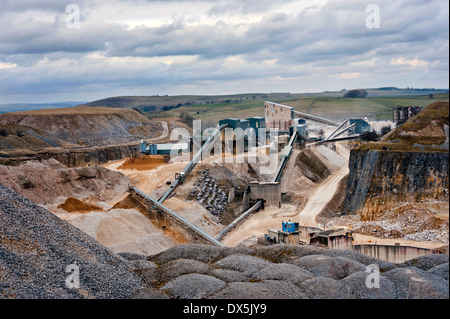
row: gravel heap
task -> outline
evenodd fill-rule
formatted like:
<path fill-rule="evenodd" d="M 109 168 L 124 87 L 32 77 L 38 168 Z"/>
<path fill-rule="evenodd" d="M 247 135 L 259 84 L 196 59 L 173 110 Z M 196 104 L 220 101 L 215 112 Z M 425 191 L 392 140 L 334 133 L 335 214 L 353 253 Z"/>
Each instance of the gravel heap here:
<path fill-rule="evenodd" d="M 449 261 L 447 255 L 432 255 L 420 257 L 399 265 L 393 264 L 351 251 L 343 250 L 331 250 L 313 246 L 279 245 L 255 248 L 242 247 L 230 248 L 222 248 L 204 245 L 186 244 L 176 246 L 154 256 L 124 255 L 135 266 L 135 271 L 147 285 L 134 298 L 187 299 L 411 299 L 418 298 L 449 299 L 449 286 L 448 275 Z M 379 288 L 368 288 L 365 282 L 372 282 L 367 271 L 369 265 L 375 265 L 380 269 Z"/>
<path fill-rule="evenodd" d="M 0 298 L 39 299 L 79 299 L 83 298 L 118 299 L 127 298 L 133 295 L 137 289 L 141 288 L 142 282 L 130 269 L 129 262 L 116 255 L 77 228 L 58 218 L 51 213 L 0 184 Z M 79 268 L 79 289 L 74 288 L 77 284 L 75 267 Z"/>
<path fill-rule="evenodd" d="M 228 197 L 226 193 L 221 189 L 219 187 L 215 179 L 210 175 L 208 171 L 200 171 L 201 178 L 197 181 L 196 181 L 190 195 L 191 198 L 195 198 L 202 206 L 208 210 L 211 214 L 220 218 L 225 211 L 228 201 Z"/>
<path fill-rule="evenodd" d="M 78 229 L 0 184 L 0 298 L 43 299 L 47 298 L 140 299 L 361 299 L 409 299 L 416 298 L 449 299 L 449 259 L 447 255 L 428 255 L 397 265 L 348 250 L 331 250 L 314 246 L 280 245 L 261 247 L 245 247 L 225 248 L 208 245 L 188 244 L 175 246 L 158 254 L 149 256 L 130 253 L 115 254 Z M 378 267 L 380 271 L 379 288 L 369 288 L 366 283 L 377 283 L 369 279 L 368 265 Z M 71 264 L 79 268 L 79 287 L 70 287 L 73 271 Z"/>

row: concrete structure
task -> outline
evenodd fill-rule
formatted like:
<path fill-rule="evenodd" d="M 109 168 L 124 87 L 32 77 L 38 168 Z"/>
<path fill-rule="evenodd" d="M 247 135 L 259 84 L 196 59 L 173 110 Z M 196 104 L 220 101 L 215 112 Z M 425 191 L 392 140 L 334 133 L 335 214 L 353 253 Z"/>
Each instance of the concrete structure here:
<path fill-rule="evenodd" d="M 278 182 L 253 182 L 247 185 L 247 200 L 249 206 L 256 204 L 260 199 L 263 203 L 264 207 L 270 206 L 275 207 L 281 207 L 281 184 Z"/>
<path fill-rule="evenodd" d="M 274 244 L 300 244 L 300 234 L 299 223 L 289 221 L 287 222 L 282 222 L 282 230 L 276 229 L 269 229 L 267 234 L 265 234 L 265 238 L 267 242 Z"/>
<path fill-rule="evenodd" d="M 159 202 L 135 187 L 131 187 L 129 190 L 131 197 L 140 205 L 145 209 L 148 210 L 150 218 L 159 220 L 165 222 L 166 227 L 170 225 L 176 225 L 189 233 L 192 237 L 192 242 L 202 244 L 212 244 L 221 247 L 225 246 L 218 241 L 197 227 L 168 208 Z"/>
<path fill-rule="evenodd" d="M 221 125 L 228 124 L 229 128 L 235 129 L 240 128 L 245 131 L 247 129 L 251 127 L 251 123 L 249 120 L 237 119 L 233 118 L 230 118 L 226 119 L 219 121 L 219 125 Z"/>
<path fill-rule="evenodd" d="M 299 135 L 299 138 L 304 140 L 308 137 L 308 133 L 307 130 L 308 126 L 304 124 L 296 124 L 298 125 L 292 126 L 289 128 L 290 136 L 292 136 L 295 131 L 297 131 Z"/>
<path fill-rule="evenodd" d="M 257 136 L 259 135 L 260 131 L 260 129 L 265 129 L 266 127 L 266 119 L 263 117 L 253 117 L 246 120 L 250 122 L 250 127 L 254 129 Z"/>
<path fill-rule="evenodd" d="M 416 247 L 396 245 L 390 245 L 368 244 L 358 244 L 353 246 L 353 250 L 366 255 L 383 260 L 393 263 L 401 263 L 421 256 L 433 254 L 440 254 L 441 252 L 437 250 Z"/>
<path fill-rule="evenodd" d="M 348 230 L 344 229 L 332 229 L 334 230 L 321 231 L 310 234 L 309 244 L 317 244 L 325 246 L 330 249 L 336 249 L 353 250 L 353 239 L 352 232 Z"/>
<path fill-rule="evenodd" d="M 145 141 L 141 141 L 140 146 L 140 152 L 141 154 L 150 155 L 164 155 L 177 154 L 183 152 L 189 152 L 189 143 L 161 144 L 151 144 L 147 145 Z"/>
<path fill-rule="evenodd" d="M 227 125 L 233 132 L 232 137 L 226 135 L 227 133 L 223 131 L 222 140 L 224 141 L 231 138 L 235 141 L 244 141 L 244 146 L 247 147 L 249 140 L 253 141 L 254 145 L 258 145 L 260 141 L 258 138 L 261 133 L 262 135 L 262 139 L 265 145 L 266 123 L 265 118 L 261 117 L 253 117 L 248 119 L 240 119 L 230 118 L 219 121 L 219 125 Z M 235 148 L 236 144 L 232 147 Z"/>
<path fill-rule="evenodd" d="M 419 113 L 422 109 L 421 107 L 415 106 L 408 106 L 404 107 L 397 107 L 394 111 L 394 123 L 398 126 L 402 125 L 404 123 L 409 119 Z"/>
<path fill-rule="evenodd" d="M 280 131 L 289 131 L 290 127 L 295 125 L 294 112 L 294 108 L 287 106 L 271 102 L 265 102 L 265 111 L 266 129 L 277 129 Z"/>
<path fill-rule="evenodd" d="M 349 119 L 348 122 L 349 126 L 350 125 L 356 124 L 356 126 L 349 130 L 349 134 L 352 135 L 356 134 L 359 135 L 364 133 L 373 131 L 373 129 L 371 125 L 364 120 L 360 119 Z"/>

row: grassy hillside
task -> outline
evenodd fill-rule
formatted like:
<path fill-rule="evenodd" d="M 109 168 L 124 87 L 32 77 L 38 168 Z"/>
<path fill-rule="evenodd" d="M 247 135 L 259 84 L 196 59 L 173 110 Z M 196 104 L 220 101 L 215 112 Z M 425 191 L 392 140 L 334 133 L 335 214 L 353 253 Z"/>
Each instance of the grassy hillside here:
<path fill-rule="evenodd" d="M 430 89 L 401 89 L 393 87 L 388 88 L 366 89 L 369 95 L 368 99 L 358 99 L 342 98 L 346 91 L 330 91 L 318 93 L 303 93 L 299 94 L 283 93 L 255 93 L 211 96 L 205 95 L 155 96 L 142 96 L 114 97 L 88 103 L 81 106 L 92 107 L 134 108 L 140 111 L 150 118 L 158 118 L 181 117 L 182 114 L 189 115 L 189 117 L 207 122 L 212 125 L 217 124 L 219 120 L 230 117 L 239 118 L 246 118 L 256 116 L 264 116 L 264 101 L 271 101 L 288 105 L 299 111 L 330 118 L 338 121 L 351 118 L 362 118 L 367 117 L 371 120 L 393 120 L 392 110 L 398 106 L 415 105 L 425 107 L 438 100 L 448 100 L 448 91 Z M 431 93 L 434 99 L 430 99 Z"/>
<path fill-rule="evenodd" d="M 226 118 L 247 118 L 255 116 L 264 116 L 264 102 L 268 100 L 294 107 L 295 110 L 328 118 L 332 120 L 341 121 L 352 118 L 363 118 L 367 117 L 371 120 L 393 121 L 393 109 L 398 106 L 420 106 L 424 108 L 437 101 L 435 99 L 431 99 L 427 96 L 419 96 L 415 97 L 409 96 L 401 97 L 397 96 L 392 98 L 386 97 L 378 98 L 356 99 L 337 97 L 307 97 L 276 99 L 258 99 L 240 102 L 233 101 L 228 103 L 200 104 L 195 104 L 181 107 L 168 111 L 147 113 L 146 115 L 153 118 L 160 117 L 178 117 L 187 112 L 192 118 L 204 121 L 213 124 L 217 124 L 219 120 Z M 448 95 L 442 96 L 443 100 L 448 99 Z"/>

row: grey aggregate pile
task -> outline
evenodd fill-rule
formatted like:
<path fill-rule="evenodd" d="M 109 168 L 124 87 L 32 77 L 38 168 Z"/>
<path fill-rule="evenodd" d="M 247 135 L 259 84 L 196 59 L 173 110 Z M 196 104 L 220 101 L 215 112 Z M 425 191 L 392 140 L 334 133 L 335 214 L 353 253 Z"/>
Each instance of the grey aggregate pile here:
<path fill-rule="evenodd" d="M 143 292 L 138 298 L 224 299 L 428 299 L 449 299 L 448 262 L 448 255 L 431 255 L 420 257 L 408 262 L 397 265 L 352 251 L 334 250 L 311 246 L 289 245 L 276 245 L 264 247 L 248 247 L 226 248 L 195 244 L 183 244 L 171 248 L 154 256 L 148 256 L 147 260 L 152 262 L 158 266 L 152 269 L 141 269 L 137 272 L 147 284 L 147 295 Z M 367 266 L 380 268 L 379 287 L 373 287 L 369 283 L 373 283 Z"/>
<path fill-rule="evenodd" d="M 142 286 L 142 281 L 131 270 L 129 262 L 115 254 L 81 231 L 42 208 L 0 184 L 0 298 L 39 299 L 120 299 L 132 297 Z M 79 269 L 79 288 L 66 284 L 66 280 L 75 284 L 71 276 L 75 274 L 72 268 L 66 269 L 71 265 L 76 265 Z"/>
<path fill-rule="evenodd" d="M 106 299 L 306 299 L 449 299 L 448 255 L 429 255 L 417 258 L 398 265 L 367 256 L 353 251 L 327 249 L 314 246 L 288 245 L 275 245 L 263 247 L 240 247 L 230 248 L 196 244 L 177 245 L 156 255 L 148 256 L 130 253 L 115 254 L 78 229 L 0 184 L 0 298 L 43 299 L 80 298 Z M 72 289 L 66 285 L 67 274 L 66 267 L 75 263 L 80 269 L 80 288 Z M 367 285 L 369 275 L 368 266 L 380 268 L 379 287 L 373 288 Z"/>

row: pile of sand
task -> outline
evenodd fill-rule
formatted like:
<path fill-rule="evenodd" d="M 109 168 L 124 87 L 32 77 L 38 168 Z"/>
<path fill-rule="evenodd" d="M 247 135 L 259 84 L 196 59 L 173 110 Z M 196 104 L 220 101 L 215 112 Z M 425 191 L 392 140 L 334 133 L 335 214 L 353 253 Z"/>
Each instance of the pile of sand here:
<path fill-rule="evenodd" d="M 165 161 L 164 156 L 160 155 L 153 155 L 149 156 L 141 156 L 136 158 L 132 158 L 128 159 L 116 169 L 121 170 L 131 170 L 146 171 L 155 169 L 159 167 L 160 166 L 165 164 Z"/>
<path fill-rule="evenodd" d="M 70 213 L 78 212 L 79 213 L 85 213 L 97 211 L 104 211 L 101 207 L 84 202 L 75 198 L 69 197 L 64 203 L 59 205 L 57 209 L 62 209 Z"/>
<path fill-rule="evenodd" d="M 179 235 L 178 237 L 179 241 L 175 240 L 167 231 L 161 229 L 155 225 L 146 217 L 138 211 L 133 209 L 114 209 L 107 212 L 93 212 L 66 220 L 72 225 L 78 228 L 90 236 L 116 253 L 122 252 L 142 254 L 146 255 L 151 254 L 158 253 L 184 241 Z"/>

